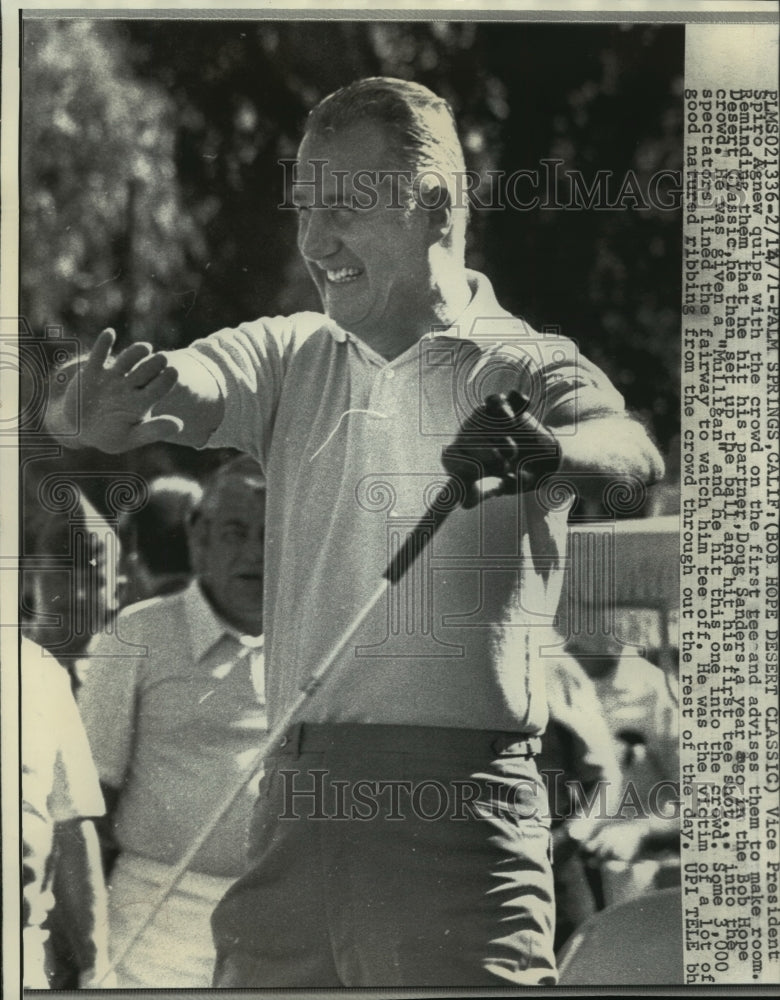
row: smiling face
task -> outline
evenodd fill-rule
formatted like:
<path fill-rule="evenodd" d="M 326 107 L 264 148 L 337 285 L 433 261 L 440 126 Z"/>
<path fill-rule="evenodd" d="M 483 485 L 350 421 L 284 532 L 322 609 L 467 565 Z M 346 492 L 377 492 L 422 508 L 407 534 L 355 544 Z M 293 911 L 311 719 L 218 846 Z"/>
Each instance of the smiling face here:
<path fill-rule="evenodd" d="M 201 510 L 191 530 L 190 544 L 193 567 L 205 594 L 217 613 L 228 623 L 248 634 L 258 635 L 262 632 L 263 612 L 263 587 L 265 492 L 252 478 L 235 475 L 223 480 L 216 485 L 214 494 L 205 497 Z"/>
<path fill-rule="evenodd" d="M 370 122 L 360 122 L 336 132 L 306 134 L 301 145 L 293 196 L 299 213 L 298 246 L 321 297 L 325 312 L 338 324 L 370 344 L 385 343 L 397 336 L 407 341 L 413 332 L 416 337 L 427 331 L 434 292 L 429 256 L 432 228 L 429 213 L 416 206 L 407 210 L 403 191 L 399 192 L 397 176 L 380 179 L 383 171 L 391 171 L 398 161 L 389 132 Z"/>

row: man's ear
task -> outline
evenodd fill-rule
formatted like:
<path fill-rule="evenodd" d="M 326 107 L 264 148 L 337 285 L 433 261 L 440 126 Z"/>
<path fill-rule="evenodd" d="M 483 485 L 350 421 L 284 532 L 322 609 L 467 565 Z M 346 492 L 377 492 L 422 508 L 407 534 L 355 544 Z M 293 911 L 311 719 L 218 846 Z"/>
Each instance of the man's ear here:
<path fill-rule="evenodd" d="M 453 225 L 453 214 L 450 193 L 444 188 L 439 186 L 427 190 L 422 208 L 427 220 L 429 241 L 429 245 L 440 243 L 446 246 L 450 244 Z"/>

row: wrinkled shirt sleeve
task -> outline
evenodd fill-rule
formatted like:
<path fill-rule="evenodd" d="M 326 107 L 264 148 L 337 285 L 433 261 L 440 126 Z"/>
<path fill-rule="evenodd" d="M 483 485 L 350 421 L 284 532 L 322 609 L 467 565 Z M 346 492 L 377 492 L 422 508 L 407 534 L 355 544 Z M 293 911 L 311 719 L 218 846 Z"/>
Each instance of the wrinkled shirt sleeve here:
<path fill-rule="evenodd" d="M 233 447 L 251 455 L 265 468 L 268 457 L 275 415 L 287 369 L 305 330 L 312 327 L 312 321 L 306 322 L 307 313 L 288 317 L 263 318 L 232 329 L 224 329 L 194 343 L 188 348 L 209 371 L 218 383 L 225 407 L 223 419 L 208 441 L 207 447 Z"/>

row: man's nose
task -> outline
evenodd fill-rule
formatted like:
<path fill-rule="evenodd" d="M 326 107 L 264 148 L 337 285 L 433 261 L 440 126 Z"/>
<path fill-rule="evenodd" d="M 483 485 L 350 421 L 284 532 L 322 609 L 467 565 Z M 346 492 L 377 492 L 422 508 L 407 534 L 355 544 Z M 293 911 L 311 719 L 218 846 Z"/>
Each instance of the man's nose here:
<path fill-rule="evenodd" d="M 332 213 L 326 208 L 311 208 L 299 216 L 299 228 L 298 243 L 301 254 L 309 260 L 315 261 L 327 258 L 336 252 L 341 245 L 335 227 Z"/>

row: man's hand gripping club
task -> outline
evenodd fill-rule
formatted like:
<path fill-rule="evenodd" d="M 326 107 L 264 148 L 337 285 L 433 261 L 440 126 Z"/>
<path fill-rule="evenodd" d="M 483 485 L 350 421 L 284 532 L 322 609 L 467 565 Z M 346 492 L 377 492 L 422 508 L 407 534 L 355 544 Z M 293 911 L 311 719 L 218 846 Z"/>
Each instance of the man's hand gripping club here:
<path fill-rule="evenodd" d="M 445 470 L 465 491 L 462 507 L 469 508 L 491 497 L 530 491 L 544 475 L 557 471 L 560 464 L 560 447 L 556 438 L 529 411 L 529 399 L 515 389 L 508 393 L 492 395 L 465 420 L 454 442 L 443 450 L 442 460 Z"/>

